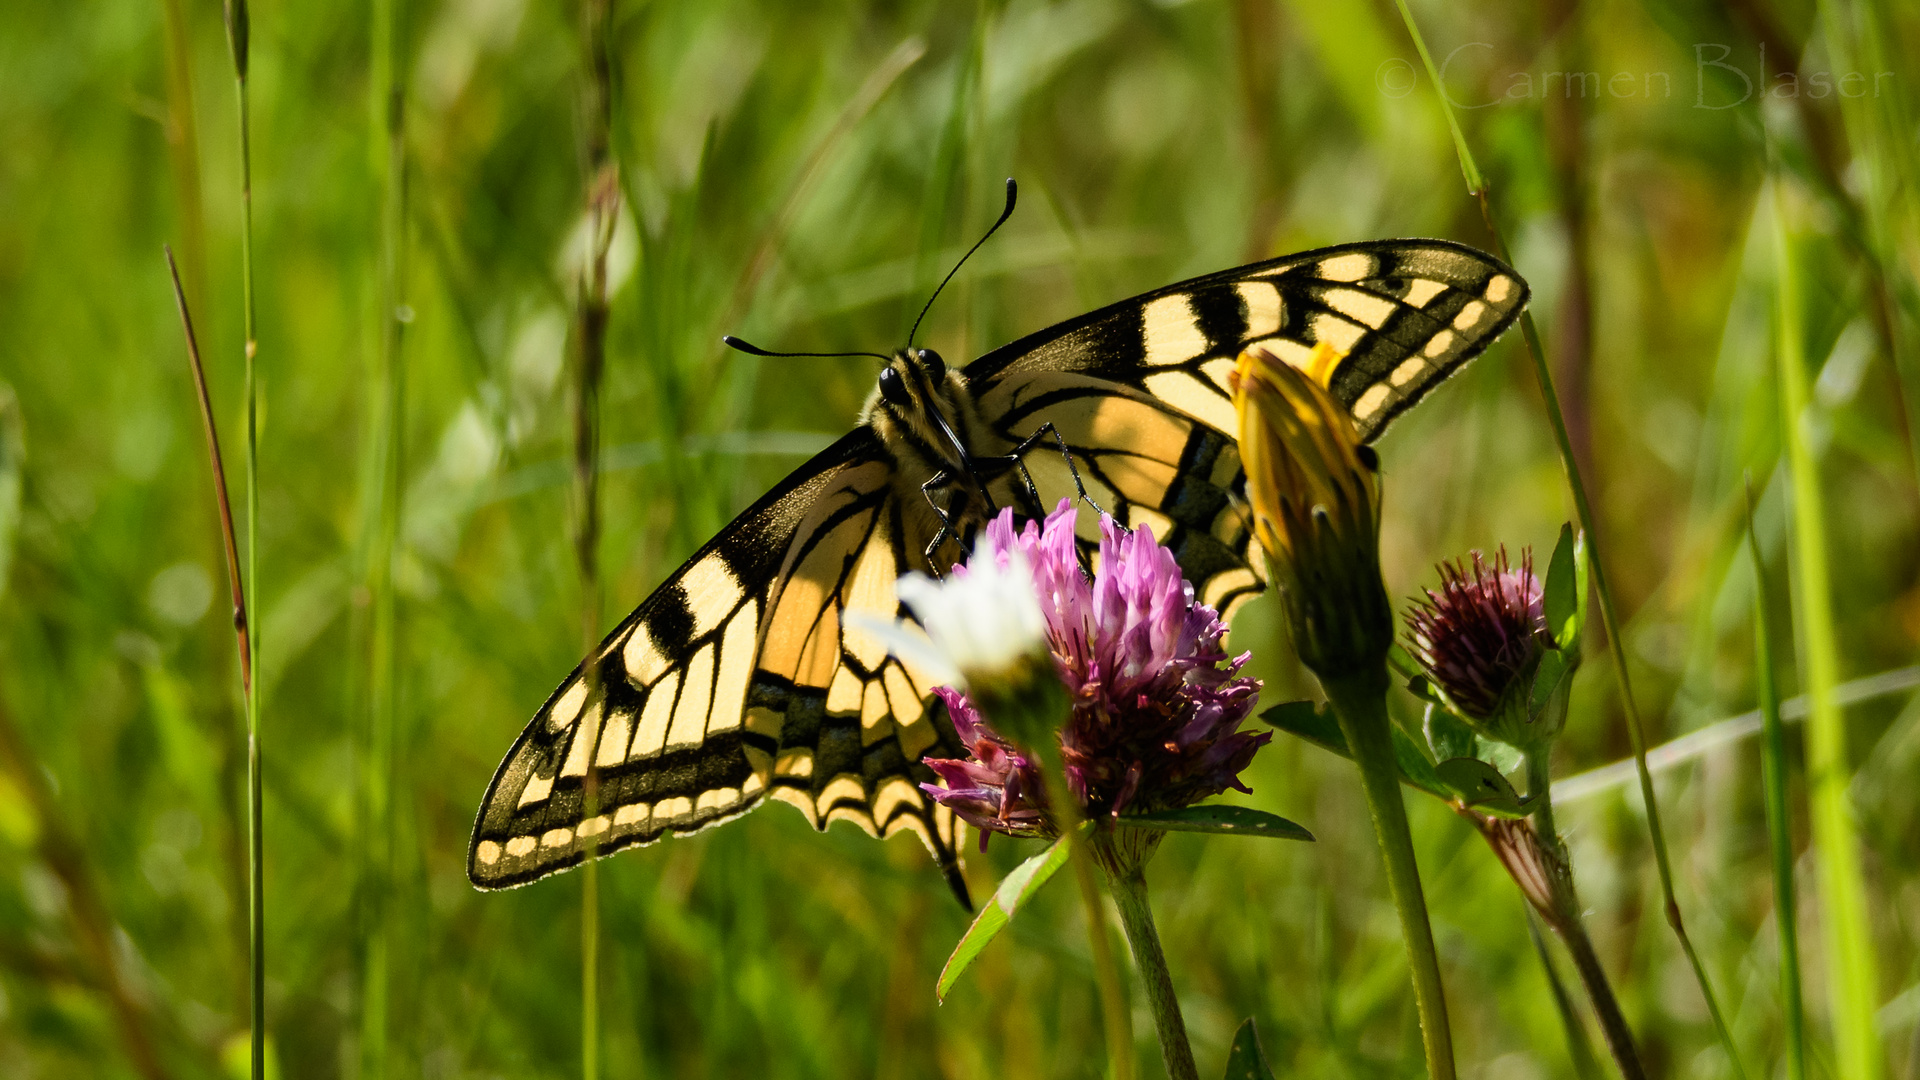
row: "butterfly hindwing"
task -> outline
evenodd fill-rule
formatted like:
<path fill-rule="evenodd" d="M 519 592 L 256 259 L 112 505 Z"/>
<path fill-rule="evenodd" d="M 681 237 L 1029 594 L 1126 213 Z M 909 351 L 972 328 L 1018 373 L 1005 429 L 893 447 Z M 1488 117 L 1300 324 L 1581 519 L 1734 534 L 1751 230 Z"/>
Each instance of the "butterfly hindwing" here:
<path fill-rule="evenodd" d="M 838 612 L 851 608 L 896 616 L 892 585 L 901 557 L 889 534 L 871 522 L 901 518 L 888 458 L 868 429 L 860 429 L 818 456 L 728 526 L 628 617 L 541 707 L 501 764 L 482 804 L 469 853 L 469 878 L 483 888 L 513 887 L 576 864 L 587 856 L 708 827 L 751 810 L 768 792 L 803 805 L 818 827 L 845 817 L 874 832 L 916 831 L 945 866 L 954 866 L 954 820 L 913 785 L 933 775 L 917 762 L 924 749 L 954 738 L 924 677 L 841 631 Z M 844 688 L 851 676 L 864 691 L 849 710 Z M 867 685 L 877 686 L 887 710 L 877 715 Z"/>

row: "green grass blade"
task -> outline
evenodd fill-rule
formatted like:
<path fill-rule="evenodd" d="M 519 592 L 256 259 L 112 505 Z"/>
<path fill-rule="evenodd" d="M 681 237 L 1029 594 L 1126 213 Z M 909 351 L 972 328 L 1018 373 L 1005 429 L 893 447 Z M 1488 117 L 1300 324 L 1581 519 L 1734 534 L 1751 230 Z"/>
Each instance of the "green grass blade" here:
<path fill-rule="evenodd" d="M 1750 478 L 1747 487 L 1747 549 L 1754 568 L 1754 599 L 1755 675 L 1758 704 L 1763 717 L 1764 737 L 1761 744 L 1764 794 L 1771 847 L 1776 922 L 1780 939 L 1781 988 L 1786 1031 L 1788 1080 L 1805 1080 L 1804 1017 L 1797 936 L 1797 917 L 1785 757 L 1785 740 L 1774 673 L 1769 610 L 1762 557 L 1754 530 L 1753 501 Z"/>
<path fill-rule="evenodd" d="M 1797 601 L 1809 711 L 1806 730 L 1809 797 L 1822 897 L 1821 917 L 1838 1074 L 1853 1080 L 1874 1080 L 1883 1075 L 1884 1055 L 1875 1026 L 1877 981 L 1855 821 L 1847 789 L 1852 775 L 1844 718 L 1834 697 L 1839 664 L 1825 521 L 1825 497 L 1817 459 L 1803 425 L 1811 395 L 1805 355 L 1804 327 L 1796 261 L 1784 197 L 1776 171 L 1773 191 L 1776 239 L 1777 355 L 1782 431 L 1790 472 Z"/>

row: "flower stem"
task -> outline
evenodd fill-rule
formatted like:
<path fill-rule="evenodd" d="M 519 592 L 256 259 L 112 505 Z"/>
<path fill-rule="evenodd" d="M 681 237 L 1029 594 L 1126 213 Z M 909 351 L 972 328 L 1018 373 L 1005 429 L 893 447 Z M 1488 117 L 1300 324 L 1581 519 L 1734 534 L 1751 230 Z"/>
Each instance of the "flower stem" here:
<path fill-rule="evenodd" d="M 1105 908 L 1098 888 L 1093 853 L 1081 828 L 1080 809 L 1067 784 L 1059 744 L 1049 739 L 1042 742 L 1038 750 L 1054 822 L 1070 849 L 1069 860 L 1073 868 L 1087 920 L 1096 980 L 1098 985 L 1112 1080 L 1134 1080 L 1134 1058 L 1131 1013 L 1113 952 Z"/>
<path fill-rule="evenodd" d="M 1587 933 L 1572 882 L 1570 857 L 1555 827 L 1552 813 L 1549 751 L 1544 747 L 1524 754 L 1530 798 L 1536 801 L 1532 824 L 1536 837 L 1564 872 L 1547 876 L 1553 892 L 1548 920 L 1567 947 L 1601 1025 L 1610 1051 L 1625 1080 L 1642 1080 L 1645 1074 L 1630 1030 Z"/>
<path fill-rule="evenodd" d="M 1568 949 L 1587 994 L 1594 1008 L 1610 1050 L 1625 1080 L 1644 1080 L 1645 1075 L 1631 1033 L 1577 910 L 1554 927 Z"/>
<path fill-rule="evenodd" d="M 1152 918 L 1143 870 L 1136 868 L 1129 872 L 1110 876 L 1109 881 L 1136 965 L 1141 974 L 1148 1001 L 1153 1014 L 1165 1066 L 1171 1080 L 1198 1080 L 1197 1069 L 1164 954 Z"/>
<path fill-rule="evenodd" d="M 1385 865 L 1390 892 L 1400 920 L 1411 969 L 1430 1080 L 1452 1080 L 1455 1076 L 1453 1049 L 1438 960 L 1401 791 L 1385 703 L 1386 678 L 1383 666 L 1379 672 L 1346 678 L 1322 679 L 1359 772 Z"/>

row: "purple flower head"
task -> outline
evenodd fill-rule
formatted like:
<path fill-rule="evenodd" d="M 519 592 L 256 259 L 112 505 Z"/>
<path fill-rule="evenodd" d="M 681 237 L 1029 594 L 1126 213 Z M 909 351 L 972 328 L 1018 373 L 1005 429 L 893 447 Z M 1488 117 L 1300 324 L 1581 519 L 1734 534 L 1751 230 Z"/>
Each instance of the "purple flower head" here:
<path fill-rule="evenodd" d="M 1553 646 L 1544 615 L 1542 583 L 1532 573 L 1530 551 L 1524 550 L 1518 571 L 1510 568 L 1504 546 L 1489 564 L 1477 550 L 1471 553 L 1471 572 L 1461 563 L 1440 564 L 1441 588 L 1438 594 L 1425 589 L 1426 599 L 1407 611 L 1412 651 L 1450 701 L 1471 719 L 1483 720 L 1496 716 L 1508 691 L 1521 677 L 1530 675 L 1545 650 Z"/>
<path fill-rule="evenodd" d="M 1030 521 L 1016 534 L 1010 509 L 988 524 L 986 551 L 1004 562 L 1017 551 L 1033 574 L 1056 671 L 1071 697 L 1071 715 L 1058 731 L 1067 782 L 1087 818 L 1185 806 L 1232 788 L 1249 792 L 1237 777 L 1272 733 L 1245 734 L 1237 729 L 1256 704 L 1260 683 L 1237 674 L 1249 656 L 1229 658 L 1220 644 L 1226 628 L 1212 608 L 1197 603 L 1171 552 L 1158 544 L 1147 526 L 1128 532 L 1103 515 L 1098 570 L 1090 580 L 1082 570 L 1074 538 L 1076 510 L 1064 499 L 1043 525 Z M 1040 766 L 990 727 L 968 696 L 942 687 L 939 692 L 971 757 L 963 760 L 927 759 L 945 785 L 923 785 L 928 793 L 982 831 L 1027 836 L 1052 836 Z"/>

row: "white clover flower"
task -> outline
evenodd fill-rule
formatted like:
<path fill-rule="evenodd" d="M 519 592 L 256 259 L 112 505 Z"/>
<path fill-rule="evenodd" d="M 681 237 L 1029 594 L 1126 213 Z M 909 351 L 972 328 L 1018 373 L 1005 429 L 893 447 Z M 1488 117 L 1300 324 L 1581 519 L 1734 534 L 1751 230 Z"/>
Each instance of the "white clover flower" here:
<path fill-rule="evenodd" d="M 998 551 L 984 536 L 974 559 L 941 581 L 916 572 L 900 577 L 896 591 L 920 624 L 881 619 L 861 611 L 848 612 L 850 624 L 884 642 L 891 652 L 922 670 L 937 683 L 958 689 L 1011 676 L 1048 656 L 1047 628 L 1030 566 L 1020 551 Z"/>

